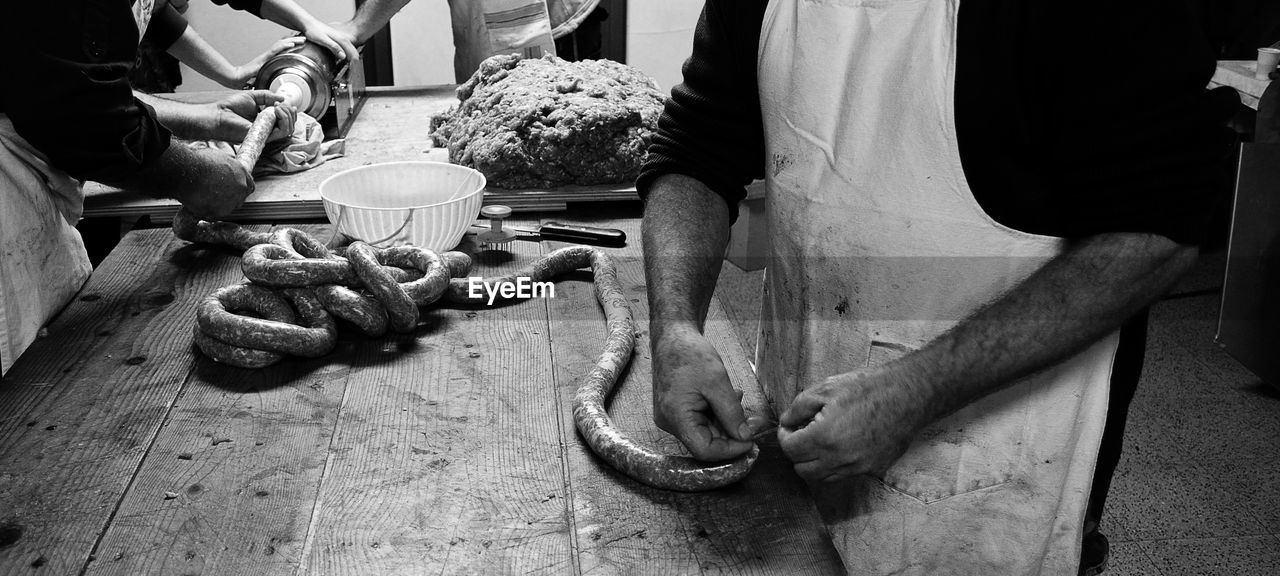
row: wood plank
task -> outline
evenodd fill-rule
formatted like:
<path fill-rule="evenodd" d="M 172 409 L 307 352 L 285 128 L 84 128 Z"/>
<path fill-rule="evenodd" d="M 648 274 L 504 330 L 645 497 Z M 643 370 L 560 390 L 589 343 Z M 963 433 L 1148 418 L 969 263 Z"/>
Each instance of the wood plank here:
<path fill-rule="evenodd" d="M 708 493 L 684 494 L 653 489 L 620 475 L 594 456 L 575 432 L 570 405 L 579 378 L 589 370 L 599 352 L 605 329 L 604 319 L 585 280 L 558 284 L 556 298 L 549 302 L 557 387 L 561 398 L 561 425 L 565 432 L 574 522 L 583 573 L 832 574 L 843 570 L 806 488 L 772 438 L 761 444 L 762 454 L 750 476 L 740 484 Z M 624 229 L 630 239 L 627 248 L 609 251 L 617 257 L 621 283 L 629 296 L 640 334 L 630 367 L 613 398 L 610 411 L 617 426 L 632 437 L 672 453 L 685 453 L 677 440 L 657 429 L 652 420 L 647 298 L 641 257 L 639 220 L 603 217 L 570 219 L 571 223 Z M 732 383 L 743 392 L 748 413 L 767 414 L 767 408 L 730 321 L 717 302 L 713 302 L 706 330 L 725 361 Z"/>
<path fill-rule="evenodd" d="M 202 356 L 194 357 L 193 375 L 147 454 L 87 573 L 127 575 L 193 573 L 251 574 L 257 573 L 292 574 L 298 567 L 327 452 L 350 371 L 348 359 L 353 349 L 381 345 L 368 339 L 343 337 L 337 350 L 319 359 L 290 358 L 263 370 L 245 370 L 218 364 Z M 217 265 L 189 271 L 193 281 L 216 288 L 243 281 L 238 255 L 228 250 Z M 328 226 L 297 226 L 319 238 L 327 237 Z M 180 322 L 189 332 L 194 317 Z"/>
<path fill-rule="evenodd" d="M 83 567 L 184 384 L 192 367 L 190 325 L 195 303 L 214 287 L 185 273 L 187 269 L 222 265 L 214 250 L 187 250 L 166 229 L 128 234 L 94 274 L 79 295 L 49 328 L 49 337 L 38 341 L 15 365 L 0 388 L 0 521 L 23 532 L 15 543 L 0 549 L 0 573 L 15 574 L 29 571 L 58 574 L 78 573 Z"/>
<path fill-rule="evenodd" d="M 477 309 L 432 309 L 422 331 L 383 350 L 363 349 L 354 357 L 350 382 L 320 493 L 302 572 L 328 575 L 409 573 L 470 574 L 559 574 L 573 572 L 560 453 L 560 432 L 556 425 L 545 302 L 528 301 L 509 306 Z M 538 254 L 538 245 L 520 241 L 509 246 L 511 252 L 484 252 L 476 268 L 485 275 L 514 270 Z"/>

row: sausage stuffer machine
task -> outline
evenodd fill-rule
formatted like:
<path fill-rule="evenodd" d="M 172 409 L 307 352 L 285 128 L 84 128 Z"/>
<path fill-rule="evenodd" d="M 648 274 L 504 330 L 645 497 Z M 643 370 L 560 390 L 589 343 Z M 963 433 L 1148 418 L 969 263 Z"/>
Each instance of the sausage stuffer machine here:
<path fill-rule="evenodd" d="M 311 42 L 306 43 L 273 57 L 263 65 L 254 83 L 254 88 L 269 90 L 283 96 L 287 102 L 319 121 L 327 139 L 345 137 L 365 99 L 365 85 L 362 65 L 353 66 L 347 61 L 338 66 L 331 52 L 321 46 Z M 259 114 L 236 156 L 251 171 L 275 122 L 275 108 L 268 107 Z"/>

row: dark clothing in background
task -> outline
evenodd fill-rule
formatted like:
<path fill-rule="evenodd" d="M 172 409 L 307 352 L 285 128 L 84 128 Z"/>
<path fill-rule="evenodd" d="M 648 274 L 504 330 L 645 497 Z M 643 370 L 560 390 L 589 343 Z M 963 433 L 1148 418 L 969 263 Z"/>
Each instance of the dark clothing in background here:
<path fill-rule="evenodd" d="M 189 25 L 184 15 L 167 2 L 165 7 L 154 14 L 146 32 L 145 37 L 155 43 L 161 50 L 165 50 L 178 40 Z M 261 10 L 262 0 L 211 0 L 213 4 L 229 6 L 234 9 L 247 12 L 261 18 Z"/>
<path fill-rule="evenodd" d="M 146 93 L 174 93 L 181 84 L 181 74 L 180 63 L 177 58 L 171 56 L 150 39 L 149 35 L 145 35 L 138 47 L 138 54 L 133 67 L 128 74 L 128 80 L 133 89 Z"/>
<path fill-rule="evenodd" d="M 568 61 L 594 60 L 603 58 L 603 22 L 608 19 L 608 14 L 604 8 L 598 6 L 584 19 L 574 31 L 554 40 L 557 56 Z"/>
<path fill-rule="evenodd" d="M 1255 60 L 1258 48 L 1280 42 L 1280 3 L 1275 0 L 1191 0 L 1190 4 L 1203 28 L 1218 60 Z"/>
<path fill-rule="evenodd" d="M 134 98 L 129 75 L 137 62 L 139 40 L 130 0 L 82 0 L 66 2 L 17 2 L 0 24 L 0 46 L 8 56 L 10 72 L 22 82 L 5 82 L 0 88 L 0 113 L 8 114 L 19 134 L 49 158 L 53 165 L 78 179 L 109 183 L 120 182 L 144 169 L 167 149 L 172 135 L 156 118 L 153 109 Z M 157 49 L 166 48 L 185 31 L 185 21 L 170 5 L 156 12 L 146 35 L 157 43 Z M 213 0 L 259 15 L 262 0 Z"/>

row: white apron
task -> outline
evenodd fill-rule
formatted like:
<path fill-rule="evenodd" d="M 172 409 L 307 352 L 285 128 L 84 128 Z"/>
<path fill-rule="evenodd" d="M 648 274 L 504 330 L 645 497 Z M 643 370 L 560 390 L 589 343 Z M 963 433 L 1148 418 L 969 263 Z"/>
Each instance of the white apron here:
<path fill-rule="evenodd" d="M 83 198 L 81 183 L 52 165 L 47 157 L 18 135 L 8 117 L 0 113 L 0 264 L 0 377 L 7 373 L 16 360 L 38 336 L 40 329 L 72 299 L 90 275 L 91 265 L 81 237 L 75 226 L 82 214 Z M 155 0 L 134 0 L 131 9 L 140 42 L 155 9 Z"/>
<path fill-rule="evenodd" d="M 476 71 L 482 61 L 493 55 L 514 53 L 530 58 L 556 54 L 554 40 L 572 32 L 598 5 L 599 0 L 449 0 L 455 49 L 454 67 L 456 82 L 463 83 Z"/>
<path fill-rule="evenodd" d="M 987 302 L 1012 288 L 1063 249 L 1062 239 L 1020 233 L 995 223 L 979 208 L 964 178 L 957 150 L 953 100 L 958 0 L 775 0 L 769 4 L 761 34 L 758 70 L 766 140 L 769 223 L 773 234 L 758 352 L 760 379 L 775 410 L 783 412 L 801 389 L 828 376 L 881 363 L 917 349 Z M 1073 358 L 977 402 L 925 429 L 883 478 L 867 477 L 813 488 L 835 544 L 850 574 L 1075 575 L 1082 524 L 1103 424 L 1116 337 L 1114 333 Z"/>
<path fill-rule="evenodd" d="M 40 330 L 74 295 L 88 278 L 91 268 L 81 237 L 74 227 L 80 216 L 83 198 L 79 183 L 50 165 L 46 158 L 16 134 L 7 116 L 0 114 L 0 204 L 3 208 L 0 212 L 0 376 L 6 373 L 18 357 L 36 338 Z"/>

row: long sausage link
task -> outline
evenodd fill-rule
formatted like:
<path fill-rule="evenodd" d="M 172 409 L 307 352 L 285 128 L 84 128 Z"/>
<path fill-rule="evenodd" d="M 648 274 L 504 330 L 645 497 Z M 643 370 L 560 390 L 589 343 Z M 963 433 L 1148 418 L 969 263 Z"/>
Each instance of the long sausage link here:
<path fill-rule="evenodd" d="M 358 285 L 360 280 L 355 271 L 346 259 L 332 258 L 308 258 L 298 254 L 295 250 L 273 243 L 256 245 L 246 250 L 242 257 L 242 270 L 246 278 L 261 285 L 275 287 L 299 287 L 329 284 Z"/>
<path fill-rule="evenodd" d="M 333 315 L 352 324 L 366 336 L 379 337 L 386 333 L 388 321 L 386 308 L 373 298 L 344 286 L 331 284 L 313 287 L 314 292 L 324 307 Z"/>
<path fill-rule="evenodd" d="M 276 320 L 270 318 L 283 316 L 278 310 L 280 297 L 268 289 L 250 284 L 240 284 L 219 289 L 201 301 L 197 307 L 197 324 L 203 333 L 222 342 L 246 348 L 310 357 L 322 355 L 331 350 L 336 342 L 336 329 L 332 319 L 308 290 L 298 289 L 284 292 L 301 316 L 302 325 L 295 324 L 296 318 Z M 236 314 L 247 310 L 264 316 L 260 318 Z"/>
<path fill-rule="evenodd" d="M 280 361 L 285 357 L 281 353 L 255 349 L 232 345 L 212 337 L 204 333 L 197 323 L 193 326 L 194 336 L 194 342 L 205 355 L 217 362 L 237 367 L 254 369 L 267 367 Z"/>
<path fill-rule="evenodd" d="M 217 222 L 203 221 L 193 215 L 185 208 L 180 208 L 174 218 L 172 225 L 176 237 L 191 242 L 228 245 L 240 250 L 246 250 L 253 246 L 271 242 L 271 234 L 264 232 L 255 232 L 230 222 Z"/>
<path fill-rule="evenodd" d="M 514 282 L 523 277 L 535 281 L 544 281 L 573 270 L 590 266 L 593 272 L 596 297 L 606 316 L 608 333 L 602 352 L 591 370 L 580 382 L 576 392 L 573 408 L 575 426 L 593 452 L 627 476 L 657 488 L 689 492 L 710 490 L 737 482 L 749 473 L 758 455 L 758 447 L 731 461 L 714 464 L 704 463 L 689 457 L 663 454 L 636 442 L 618 430 L 607 411 L 606 405 L 621 373 L 631 359 L 635 343 L 635 326 L 627 300 L 622 290 L 612 259 L 605 253 L 587 246 L 573 246 L 556 250 L 513 274 L 483 280 L 490 287 Z M 467 280 L 454 278 L 445 298 L 454 303 L 482 304 L 488 301 L 488 293 L 478 298 L 470 297 Z"/>
<path fill-rule="evenodd" d="M 389 328 L 395 332 L 406 333 L 412 331 L 417 325 L 419 314 L 418 307 L 401 284 L 397 283 L 381 266 L 374 248 L 362 242 L 357 242 L 349 246 L 346 252 L 348 260 L 364 285 L 387 310 Z"/>
<path fill-rule="evenodd" d="M 220 289 L 199 304 L 195 329 L 195 343 L 207 357 L 221 363 L 247 368 L 260 368 L 276 363 L 284 357 L 282 353 L 250 348 L 229 343 L 224 338 L 235 338 L 235 333 L 242 330 L 253 330 L 252 324 L 265 321 L 287 324 L 296 323 L 296 314 L 284 299 L 272 291 L 249 285 L 235 285 Z M 201 324 L 199 310 L 207 305 L 219 307 L 228 314 L 226 326 L 216 326 L 214 330 L 208 332 Z M 251 312 L 255 317 L 236 314 L 240 312 Z M 223 339 L 212 336 L 210 332 L 220 334 Z M 215 302 L 209 303 L 212 298 Z"/>
<path fill-rule="evenodd" d="M 516 283 L 518 279 L 525 278 L 532 282 L 543 282 L 566 272 L 590 266 L 596 250 L 586 246 L 571 246 L 562 248 L 532 262 L 516 272 L 500 277 L 485 278 L 481 281 L 487 287 L 492 287 Z M 443 299 L 448 302 L 471 304 L 485 304 L 489 302 L 489 295 L 472 296 L 470 290 L 470 282 L 468 278 L 455 277 L 451 281 Z M 499 294 L 495 298 L 495 302 L 507 300 Z"/>
<path fill-rule="evenodd" d="M 603 350 L 595 365 L 578 386 L 573 407 L 576 428 L 596 454 L 616 468 L 632 478 L 657 488 L 689 492 L 710 490 L 737 482 L 749 473 L 758 455 L 758 447 L 735 459 L 720 464 L 707 464 L 689 457 L 662 454 L 632 440 L 617 429 L 607 412 L 606 401 L 615 387 L 618 377 L 629 361 L 635 344 L 635 327 L 627 301 L 617 277 L 616 270 L 610 258 L 602 252 L 593 250 L 592 265 L 596 297 L 606 315 L 608 334 Z"/>

